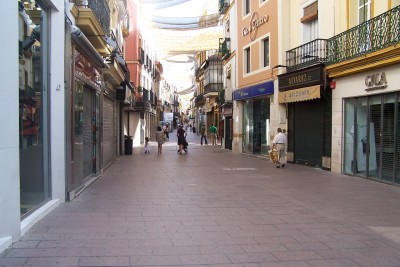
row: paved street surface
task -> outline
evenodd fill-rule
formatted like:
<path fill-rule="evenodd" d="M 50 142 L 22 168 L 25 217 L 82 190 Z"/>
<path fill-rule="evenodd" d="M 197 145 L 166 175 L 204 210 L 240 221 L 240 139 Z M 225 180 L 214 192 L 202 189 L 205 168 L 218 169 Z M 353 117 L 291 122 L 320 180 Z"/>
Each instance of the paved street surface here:
<path fill-rule="evenodd" d="M 17 243 L 0 255 L 0 266 L 236 266 L 304 267 L 309 266 L 400 266 L 400 188 L 362 179 L 337 174 L 304 166 L 289 164 L 286 168 L 278 169 L 266 159 L 245 155 L 237 155 L 218 146 L 207 145 L 199 146 L 200 137 L 189 132 L 189 154 L 177 155 L 175 131 L 169 142 L 165 144 L 162 155 L 157 154 L 156 144 L 152 142 L 151 154 L 143 154 L 143 148 L 134 148 L 132 156 L 122 156 L 95 182 L 70 203 L 62 204 L 38 223 Z"/>

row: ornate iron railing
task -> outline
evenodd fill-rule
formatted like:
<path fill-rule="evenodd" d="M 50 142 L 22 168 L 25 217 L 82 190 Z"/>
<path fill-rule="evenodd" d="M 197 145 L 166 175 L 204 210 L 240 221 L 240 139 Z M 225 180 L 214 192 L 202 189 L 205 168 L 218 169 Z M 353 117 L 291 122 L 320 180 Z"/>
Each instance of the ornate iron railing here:
<path fill-rule="evenodd" d="M 74 3 L 79 7 L 84 7 L 89 8 L 93 11 L 102 27 L 106 35 L 109 35 L 110 31 L 110 10 L 108 4 L 106 0 L 73 0 Z"/>
<path fill-rule="evenodd" d="M 219 51 L 221 54 L 221 59 L 223 60 L 228 57 L 229 57 L 230 53 L 230 38 L 220 38 L 219 41 Z"/>
<path fill-rule="evenodd" d="M 205 101 L 205 98 L 203 94 L 199 94 L 201 95 L 196 96 L 195 101 L 195 105 L 199 105 L 197 104 L 201 103 Z"/>
<path fill-rule="evenodd" d="M 221 89 L 223 85 L 222 83 L 210 83 L 206 85 L 205 84 L 204 90 L 204 94 L 213 93 L 211 92 L 216 92 L 218 93 Z"/>
<path fill-rule="evenodd" d="M 221 105 L 225 103 L 226 102 L 225 99 L 225 90 L 220 90 L 218 93 L 218 101 L 217 101 L 219 105 Z"/>
<path fill-rule="evenodd" d="M 337 63 L 355 58 L 370 53 L 380 50 L 399 43 L 400 41 L 400 6 L 398 6 L 382 14 L 367 21 L 352 28 L 333 37 L 328 40 L 328 52 L 327 65 Z"/>
<path fill-rule="evenodd" d="M 221 14 L 225 14 L 228 9 L 230 5 L 229 0 L 219 0 L 219 11 Z"/>
<path fill-rule="evenodd" d="M 326 62 L 327 52 L 327 39 L 316 39 L 312 41 L 297 47 L 290 50 L 286 51 L 286 64 L 288 72 L 293 71 L 307 67 L 313 65 Z"/>

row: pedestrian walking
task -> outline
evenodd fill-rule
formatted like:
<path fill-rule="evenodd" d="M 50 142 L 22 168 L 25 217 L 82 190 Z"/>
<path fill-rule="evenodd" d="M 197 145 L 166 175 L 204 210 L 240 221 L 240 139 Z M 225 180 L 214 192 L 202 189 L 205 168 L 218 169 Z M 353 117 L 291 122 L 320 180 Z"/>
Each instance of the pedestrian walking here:
<path fill-rule="evenodd" d="M 205 145 L 209 144 L 207 142 L 206 132 L 206 128 L 205 123 L 202 123 L 200 128 L 201 140 L 201 145 L 203 145 L 203 139 L 204 137 Z"/>
<path fill-rule="evenodd" d="M 286 161 L 285 144 L 286 146 L 287 140 L 286 135 L 282 133 L 282 129 L 278 127 L 277 132 L 279 132 L 275 136 L 273 140 L 273 148 L 277 150 L 278 154 L 278 159 L 276 162 L 276 167 L 279 168 L 281 167 L 285 167 Z"/>
<path fill-rule="evenodd" d="M 145 141 L 144 152 L 146 154 L 150 154 L 150 150 L 149 139 L 148 137 L 145 137 Z"/>
<path fill-rule="evenodd" d="M 212 124 L 209 129 L 212 139 L 212 144 L 215 145 L 217 144 L 217 127 L 214 126 L 214 124 Z"/>
<path fill-rule="evenodd" d="M 182 125 L 179 125 L 178 127 L 177 134 L 179 150 L 178 151 L 179 154 L 182 154 L 182 150 L 183 146 L 186 141 L 186 132 L 183 128 Z"/>
<path fill-rule="evenodd" d="M 167 123 L 163 125 L 163 130 L 165 134 L 166 140 L 169 141 L 169 123 Z"/>
<path fill-rule="evenodd" d="M 166 136 L 165 138 L 165 133 L 159 125 L 157 128 L 156 137 L 156 141 L 158 145 L 158 154 L 162 154 L 162 145 L 164 144 L 165 140 Z"/>

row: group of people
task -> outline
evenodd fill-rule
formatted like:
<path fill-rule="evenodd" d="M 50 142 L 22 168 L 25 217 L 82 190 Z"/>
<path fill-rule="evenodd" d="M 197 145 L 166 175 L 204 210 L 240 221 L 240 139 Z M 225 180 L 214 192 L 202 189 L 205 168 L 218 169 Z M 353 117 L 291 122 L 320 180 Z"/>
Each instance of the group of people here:
<path fill-rule="evenodd" d="M 158 154 L 162 154 L 162 146 L 164 143 L 164 142 L 169 140 L 169 124 L 164 124 L 163 127 L 159 126 L 157 127 L 156 136 L 156 140 L 158 147 Z M 146 136 L 145 141 L 144 150 L 145 154 L 149 154 L 150 153 L 150 149 L 149 138 L 147 137 Z"/>
<path fill-rule="evenodd" d="M 217 127 L 214 126 L 214 124 L 212 124 L 209 129 L 209 131 L 211 135 L 212 141 L 212 145 L 216 145 L 217 143 L 218 136 L 217 133 Z M 206 145 L 208 144 L 206 131 L 206 127 L 205 123 L 202 123 L 200 130 L 201 138 L 201 145 L 203 145 L 203 138 L 204 140 Z"/>
<path fill-rule="evenodd" d="M 277 159 L 275 162 L 277 168 L 282 168 L 286 166 L 286 144 L 287 142 L 286 131 L 284 131 L 279 127 L 275 136 L 273 140 L 273 150 L 276 150 L 277 154 L 278 154 Z M 162 154 L 162 146 L 166 140 L 169 140 L 169 125 L 165 124 L 163 127 L 159 126 L 157 128 L 156 137 L 156 141 L 158 145 L 158 154 Z M 187 152 L 187 146 L 188 144 L 186 140 L 187 132 L 181 124 L 178 125 L 177 136 L 179 149 L 177 153 L 182 154 L 182 150 L 183 151 Z M 206 124 L 202 122 L 200 130 L 201 139 L 200 142 L 203 146 L 203 139 L 206 145 L 208 144 L 206 130 Z M 217 133 L 217 128 L 212 124 L 209 129 L 210 134 L 212 139 L 212 145 L 216 145 L 218 136 Z M 146 154 L 150 153 L 149 137 L 145 137 L 145 152 Z"/>

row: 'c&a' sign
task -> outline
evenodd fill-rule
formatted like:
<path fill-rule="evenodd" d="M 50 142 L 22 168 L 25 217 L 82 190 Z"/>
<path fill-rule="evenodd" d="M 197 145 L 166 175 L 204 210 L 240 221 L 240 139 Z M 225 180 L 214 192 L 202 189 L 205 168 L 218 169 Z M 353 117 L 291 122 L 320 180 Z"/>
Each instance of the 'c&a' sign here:
<path fill-rule="evenodd" d="M 269 21 L 269 16 L 267 15 L 265 15 L 260 18 L 259 17 L 257 12 L 253 12 L 251 17 L 249 26 L 242 29 L 242 36 L 250 35 L 250 40 L 253 41 L 255 40 L 257 33 L 257 28 Z"/>

